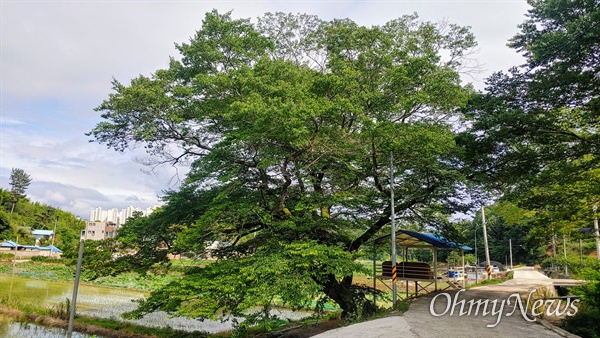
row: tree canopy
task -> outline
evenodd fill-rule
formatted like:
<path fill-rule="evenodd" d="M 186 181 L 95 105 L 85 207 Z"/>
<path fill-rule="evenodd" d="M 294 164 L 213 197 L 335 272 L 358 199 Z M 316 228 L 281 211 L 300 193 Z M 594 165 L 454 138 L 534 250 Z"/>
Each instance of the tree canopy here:
<path fill-rule="evenodd" d="M 472 97 L 468 111 L 473 120 L 473 128 L 460 139 L 470 151 L 470 165 L 483 174 L 478 178 L 493 185 L 501 195 L 528 209 L 546 209 L 553 218 L 567 221 L 583 216 L 589 221 L 592 216 L 592 206 L 600 201 L 596 185 L 600 151 L 599 119 L 600 115 L 600 50 L 600 4 L 593 0 L 566 1 L 562 0 L 541 1 L 533 0 L 528 2 L 532 7 L 518 34 L 510 40 L 509 46 L 524 54 L 527 63 L 506 73 L 497 73 L 488 78 L 486 92 Z"/>
<path fill-rule="evenodd" d="M 147 165 L 189 164 L 191 169 L 179 190 L 167 192 L 163 210 L 135 222 L 138 236 L 120 235 L 131 248 L 163 248 L 167 251 L 204 253 L 207 245 L 215 241 L 232 243 L 213 253 L 221 259 L 205 268 L 192 269 L 141 304 L 137 314 L 159 310 L 205 318 L 216 313 L 240 313 L 257 305 L 270 306 L 275 301 L 299 308 L 317 299 L 333 299 L 348 317 L 373 311 L 373 305 L 365 297 L 365 288 L 352 283 L 354 273 L 364 268 L 354 260 L 356 253 L 390 221 L 390 153 L 393 159 L 396 210 L 401 222 L 433 225 L 443 230 L 447 214 L 467 207 L 460 202 L 467 190 L 467 168 L 462 160 L 465 151 L 457 144 L 455 126 L 461 120 L 460 108 L 465 106 L 473 89 L 461 84 L 459 72 L 471 66 L 468 55 L 476 43 L 468 29 L 450 24 L 436 24 L 420 21 L 416 15 L 404 16 L 380 26 L 363 27 L 348 19 L 325 21 L 311 15 L 267 14 L 255 23 L 213 11 L 205 15 L 201 29 L 186 43 L 176 45 L 181 58 L 172 58 L 168 68 L 132 80 L 128 86 L 113 80 L 113 93 L 97 108 L 104 120 L 89 133 L 95 140 L 117 150 L 143 145 L 149 154 Z M 142 266 L 165 258 L 156 256 Z"/>

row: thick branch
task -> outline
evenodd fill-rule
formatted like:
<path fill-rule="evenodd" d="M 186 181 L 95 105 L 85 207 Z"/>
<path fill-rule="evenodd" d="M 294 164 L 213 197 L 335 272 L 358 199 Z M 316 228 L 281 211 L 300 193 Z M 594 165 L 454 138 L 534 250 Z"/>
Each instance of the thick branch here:
<path fill-rule="evenodd" d="M 347 249 L 348 251 L 353 252 L 357 251 L 360 247 L 368 241 L 384 226 L 391 221 L 391 207 L 388 207 L 375 223 L 360 236 L 351 243 L 350 244 Z M 408 209 L 419 203 L 423 202 L 427 197 L 437 189 L 438 185 L 436 184 L 427 188 L 421 196 L 415 197 L 396 206 L 396 210 L 400 210 L 399 211 Z"/>

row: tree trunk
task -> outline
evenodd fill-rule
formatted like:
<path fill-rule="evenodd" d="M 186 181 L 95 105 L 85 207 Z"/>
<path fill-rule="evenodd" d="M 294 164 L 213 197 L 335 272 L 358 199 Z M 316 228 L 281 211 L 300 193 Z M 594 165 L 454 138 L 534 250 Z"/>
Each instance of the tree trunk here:
<path fill-rule="evenodd" d="M 352 276 L 346 276 L 340 281 L 336 280 L 335 275 L 329 275 L 327 283 L 324 285 L 324 293 L 338 304 L 342 310 L 342 319 L 361 317 L 368 317 L 376 312 L 376 308 L 371 301 L 366 298 L 363 293 L 358 292 L 352 288 Z"/>

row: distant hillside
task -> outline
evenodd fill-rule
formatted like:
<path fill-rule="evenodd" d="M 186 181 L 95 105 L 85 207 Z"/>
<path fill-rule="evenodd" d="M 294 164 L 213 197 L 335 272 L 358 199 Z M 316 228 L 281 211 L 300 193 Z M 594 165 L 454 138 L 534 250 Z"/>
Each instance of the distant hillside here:
<path fill-rule="evenodd" d="M 19 243 L 32 245 L 36 242 L 30 231 L 40 229 L 53 230 L 56 222 L 56 236 L 54 245 L 60 248 L 72 246 L 79 240 L 79 235 L 81 231 L 85 226 L 85 222 L 73 214 L 54 207 L 36 202 L 32 202 L 26 197 L 19 200 L 16 204 L 11 215 L 11 211 L 12 204 L 10 201 L 11 194 L 9 190 L 0 189 L 0 240 L 6 239 L 15 240 L 18 238 Z M 51 244 L 42 239 L 40 244 L 44 245 Z"/>

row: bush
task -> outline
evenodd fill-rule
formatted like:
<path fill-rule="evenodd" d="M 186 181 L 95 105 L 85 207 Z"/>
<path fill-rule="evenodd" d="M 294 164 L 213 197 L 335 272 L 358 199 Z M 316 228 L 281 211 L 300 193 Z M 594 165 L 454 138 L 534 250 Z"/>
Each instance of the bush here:
<path fill-rule="evenodd" d="M 600 338 L 600 271 L 590 268 L 582 270 L 582 277 L 589 282 L 574 289 L 574 291 L 582 295 L 582 303 L 576 315 L 566 319 L 564 325 L 565 329 L 584 338 Z"/>
<path fill-rule="evenodd" d="M 583 338 L 600 338 L 600 309 L 592 308 L 588 306 L 581 306 L 575 315 L 566 319 L 563 326 L 564 329 Z"/>
<path fill-rule="evenodd" d="M 33 256 L 32 258 L 31 256 L 31 261 L 35 262 L 54 263 L 62 263 L 62 259 L 58 257 L 39 256 Z"/>
<path fill-rule="evenodd" d="M 14 258 L 14 254 L 10 253 L 0 253 L 0 261 L 12 261 Z"/>
<path fill-rule="evenodd" d="M 567 266 L 569 274 L 573 275 L 577 277 L 581 277 L 584 271 L 588 269 L 596 270 L 600 270 L 600 263 L 597 258 L 593 257 L 584 257 L 581 260 L 579 256 L 572 255 L 568 255 L 566 260 L 562 257 L 557 257 L 555 261 L 555 267 L 559 272 L 564 270 L 565 263 Z M 552 257 L 547 257 L 542 263 L 543 268 L 549 268 L 552 264 Z"/>

